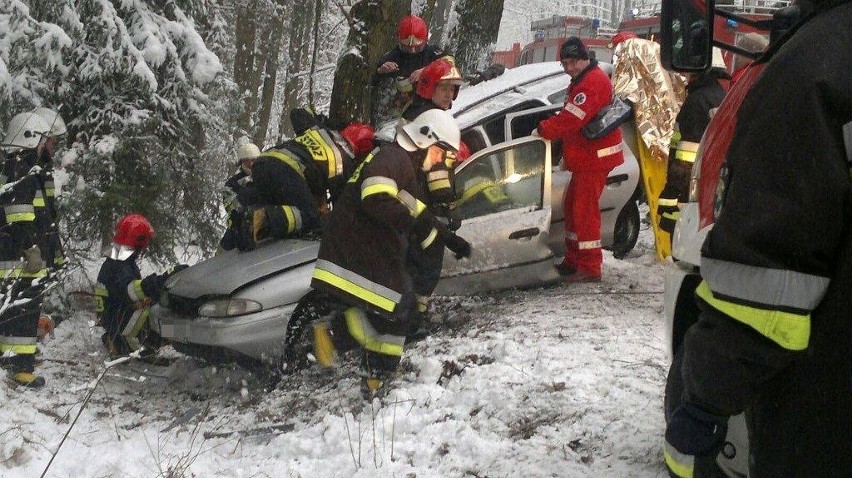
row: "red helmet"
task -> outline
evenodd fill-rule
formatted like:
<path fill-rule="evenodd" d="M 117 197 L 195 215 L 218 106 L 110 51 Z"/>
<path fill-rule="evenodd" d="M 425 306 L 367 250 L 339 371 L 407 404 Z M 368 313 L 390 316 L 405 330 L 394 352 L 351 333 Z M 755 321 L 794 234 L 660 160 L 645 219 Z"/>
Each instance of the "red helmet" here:
<path fill-rule="evenodd" d="M 464 141 L 460 141 L 459 149 L 457 155 L 458 163 L 461 163 L 467 160 L 471 156 L 471 152 L 469 147 Z"/>
<path fill-rule="evenodd" d="M 130 214 L 119 220 L 116 226 L 116 231 L 114 239 L 114 243 L 132 248 L 137 250 L 147 248 L 154 235 L 154 231 L 147 219 L 140 214 Z"/>
<path fill-rule="evenodd" d="M 375 130 L 371 125 L 358 122 L 352 122 L 340 131 L 341 135 L 350 145 L 356 158 L 364 155 L 370 152 L 374 147 Z"/>
<path fill-rule="evenodd" d="M 620 43 L 626 40 L 639 37 L 633 32 L 631 31 L 622 31 L 613 36 L 609 44 L 608 43 L 608 48 L 613 48 Z"/>
<path fill-rule="evenodd" d="M 445 57 L 435 60 L 424 67 L 417 82 L 416 93 L 421 97 L 427 99 L 431 99 L 439 82 L 446 81 L 458 86 L 462 84 L 463 79 L 457 67 Z M 458 96 L 458 88 L 456 88 L 453 100 Z"/>
<path fill-rule="evenodd" d="M 425 43 L 428 37 L 428 27 L 424 20 L 417 16 L 411 15 L 404 18 L 400 21 L 397 33 L 399 43 L 405 46 L 412 47 L 419 46 Z"/>

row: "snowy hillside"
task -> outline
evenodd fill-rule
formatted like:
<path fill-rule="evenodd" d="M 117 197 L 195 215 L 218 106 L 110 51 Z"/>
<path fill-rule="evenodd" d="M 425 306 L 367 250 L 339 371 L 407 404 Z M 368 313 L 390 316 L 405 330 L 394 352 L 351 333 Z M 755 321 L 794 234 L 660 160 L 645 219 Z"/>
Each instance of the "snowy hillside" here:
<path fill-rule="evenodd" d="M 407 349 L 402 372 L 386 402 L 365 403 L 360 397 L 354 359 L 340 369 L 328 372 L 315 368 L 299 372 L 271 387 L 241 368 L 232 365 L 216 367 L 167 349 L 172 365 L 157 368 L 135 361 L 114 365 L 97 381 L 104 368 L 103 351 L 91 312 L 80 312 L 59 325 L 55 337 L 42 347 L 40 370 L 49 382 L 42 391 L 17 389 L 4 380 L 0 385 L 0 477 L 376 477 L 576 477 L 593 476 L 648 477 L 666 476 L 661 458 L 663 420 L 661 408 L 666 368 L 661 314 L 662 266 L 654 261 L 648 231 L 643 231 L 638 247 L 624 262 L 605 255 L 604 282 L 438 300 L 434 335 Z"/>

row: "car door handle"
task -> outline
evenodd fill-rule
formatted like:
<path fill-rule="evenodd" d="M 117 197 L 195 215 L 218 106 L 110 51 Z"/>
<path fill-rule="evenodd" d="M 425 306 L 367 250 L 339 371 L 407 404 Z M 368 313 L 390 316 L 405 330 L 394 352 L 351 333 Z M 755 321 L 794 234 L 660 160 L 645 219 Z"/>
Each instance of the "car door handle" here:
<path fill-rule="evenodd" d="M 610 177 L 607 178 L 606 183 L 607 186 L 614 185 L 619 185 L 623 182 L 628 180 L 629 176 L 626 174 L 619 174 L 614 176 Z"/>
<path fill-rule="evenodd" d="M 540 228 L 534 227 L 513 232 L 509 235 L 509 239 L 516 239 L 529 238 L 534 237 L 540 234 Z"/>

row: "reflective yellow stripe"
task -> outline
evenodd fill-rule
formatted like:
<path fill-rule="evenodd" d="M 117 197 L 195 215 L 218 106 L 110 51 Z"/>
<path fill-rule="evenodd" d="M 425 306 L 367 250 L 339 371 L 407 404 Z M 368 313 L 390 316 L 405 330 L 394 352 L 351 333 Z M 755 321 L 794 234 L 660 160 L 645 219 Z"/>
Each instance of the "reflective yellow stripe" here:
<path fill-rule="evenodd" d="M 33 207 L 45 207 L 45 200 L 43 195 L 41 191 L 37 191 L 35 195 L 32 203 Z"/>
<path fill-rule="evenodd" d="M 314 269 L 313 276 L 316 279 L 327 283 L 333 286 L 365 301 L 385 311 L 392 312 L 395 308 L 396 302 L 388 298 L 382 296 L 355 283 L 334 274 L 328 271 L 317 268 Z"/>
<path fill-rule="evenodd" d="M 678 206 L 678 200 L 675 198 L 666 198 L 660 197 L 658 200 L 658 205 L 661 206 L 671 206 L 675 207 Z"/>
<path fill-rule="evenodd" d="M 96 308 L 96 312 L 101 312 L 101 313 L 105 311 L 105 302 L 109 295 L 108 289 L 102 284 L 98 283 L 95 288 L 94 292 L 95 296 Z"/>
<path fill-rule="evenodd" d="M 686 162 L 690 163 L 694 163 L 697 156 L 697 153 L 693 151 L 688 151 L 681 149 L 677 149 L 675 155 L 675 159 Z"/>
<path fill-rule="evenodd" d="M 274 150 L 270 150 L 262 153 L 260 157 L 269 156 L 277 159 L 287 164 L 294 170 L 304 179 L 304 166 L 296 160 L 290 156 L 284 153 Z"/>
<path fill-rule="evenodd" d="M 297 220 L 292 207 L 288 206 L 281 206 L 288 223 L 287 233 L 291 233 L 295 231 L 297 227 Z"/>
<path fill-rule="evenodd" d="M 35 272 L 25 272 L 21 266 L 22 262 L 14 262 L 15 266 L 0 266 L 0 278 L 4 279 L 31 278 L 39 278 L 46 277 L 48 273 L 47 267 Z M 5 261 L 8 265 L 11 261 Z"/>
<path fill-rule="evenodd" d="M 386 334 L 378 334 L 366 318 L 363 312 L 356 308 L 350 308 L 344 313 L 349 331 L 353 338 L 366 349 L 380 354 L 401 357 L 403 352 L 404 337 Z"/>
<path fill-rule="evenodd" d="M 690 152 L 697 152 L 701 144 L 695 142 L 687 141 L 679 141 L 678 146 L 677 144 L 677 149 Z"/>
<path fill-rule="evenodd" d="M 734 319 L 751 327 L 764 336 L 786 349 L 797 351 L 807 349 L 811 327 L 810 314 L 798 314 L 776 310 L 764 309 L 738 304 L 715 298 L 706 281 L 702 281 L 696 291 L 696 295 L 713 307 Z"/>
<path fill-rule="evenodd" d="M 312 128 L 296 138 L 295 141 L 306 147 L 314 160 L 321 163 L 326 162 L 328 178 L 333 178 L 343 173 L 343 161 L 340 150 L 337 147 L 332 137 L 323 129 Z"/>
<path fill-rule="evenodd" d="M 379 194 L 387 194 L 396 198 L 398 190 L 393 186 L 385 184 L 374 184 L 366 187 L 362 186 L 361 193 L 361 199 L 363 200 L 372 195 Z"/>
<path fill-rule="evenodd" d="M 128 284 L 127 289 L 128 296 L 132 302 L 137 302 L 147 298 L 142 287 L 142 280 L 138 279 L 132 281 Z"/>
<path fill-rule="evenodd" d="M 685 455 L 679 452 L 673 447 L 667 443 L 665 443 L 664 450 L 664 458 L 667 466 L 671 471 L 673 473 L 680 478 L 693 478 L 694 472 L 694 457 L 689 455 Z"/>
<path fill-rule="evenodd" d="M 597 158 L 601 158 L 618 153 L 618 152 L 622 151 L 622 145 L 621 144 L 614 146 L 597 150 Z"/>
<path fill-rule="evenodd" d="M 20 355 L 32 355 L 36 353 L 37 345 L 8 345 L 0 343 L 0 353 L 12 352 L 12 353 Z"/>
<path fill-rule="evenodd" d="M 420 244 L 422 249 L 425 249 L 431 245 L 434 241 L 438 234 L 438 233 L 437 229 L 433 228 L 432 229 L 430 233 Z"/>
<path fill-rule="evenodd" d="M 451 183 L 449 179 L 439 179 L 441 180 L 429 181 L 428 186 L 429 190 L 433 192 L 438 190 L 445 189 L 451 189 Z"/>
<path fill-rule="evenodd" d="M 147 324 L 148 316 L 148 309 L 146 306 L 145 308 L 134 311 L 122 333 L 122 335 L 126 340 L 129 346 L 132 351 L 139 350 L 142 346 L 138 339 L 138 336 L 143 327 Z"/>
<path fill-rule="evenodd" d="M 493 184 L 489 181 L 483 179 L 482 181 L 475 184 L 471 187 L 467 189 L 463 192 L 461 197 L 458 202 L 459 206 L 486 189 Z"/>
<path fill-rule="evenodd" d="M 673 212 L 665 212 L 660 216 L 663 218 L 669 219 L 675 221 L 679 218 L 680 214 L 680 210 Z"/>

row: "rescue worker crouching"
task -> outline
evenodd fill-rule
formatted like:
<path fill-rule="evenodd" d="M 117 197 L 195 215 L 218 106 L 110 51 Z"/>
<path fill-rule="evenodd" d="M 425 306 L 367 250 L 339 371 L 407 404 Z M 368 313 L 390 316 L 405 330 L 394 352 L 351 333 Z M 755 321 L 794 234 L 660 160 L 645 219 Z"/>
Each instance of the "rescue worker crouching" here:
<path fill-rule="evenodd" d="M 2 144 L 8 154 L 4 160 L 0 174 L 0 206 L 2 210 L 0 217 L 0 299 L 9 304 L 0 313 L 0 353 L 3 365 L 9 368 L 14 382 L 29 387 L 42 387 L 46 380 L 34 373 L 36 347 L 41 301 L 48 269 L 39 246 L 46 232 L 39 227 L 43 224 L 36 221 L 35 206 L 43 199 L 39 177 L 40 167 L 38 163 L 45 146 L 50 127 L 40 116 L 32 112 L 18 114 L 12 118 Z"/>
<path fill-rule="evenodd" d="M 285 141 L 262 153 L 250 165 L 251 182 L 247 184 L 240 193 L 239 200 L 245 209 L 234 233 L 237 239 L 235 245 L 242 250 L 253 250 L 261 240 L 268 238 L 279 239 L 318 231 L 321 226 L 321 214 L 325 213 L 340 193 L 347 177 L 354 171 L 357 160 L 373 148 L 374 129 L 370 126 L 362 123 L 352 123 L 338 132 L 321 126 L 312 127 L 293 139 Z"/>
<path fill-rule="evenodd" d="M 315 355 L 319 365 L 332 366 L 336 363 L 336 353 L 360 345 L 364 351 L 362 366 L 362 392 L 367 399 L 382 394 L 387 390 L 386 383 L 401 360 L 405 338 L 409 332 L 415 300 L 405 263 L 406 247 L 433 248 L 438 234 L 458 259 L 471 254 L 470 244 L 450 231 L 428 211 L 421 185 L 425 180 L 424 164 L 429 156 L 443 157 L 446 150 L 458 150 L 460 131 L 450 114 L 432 108 L 405 125 L 398 125 L 395 141 L 382 146 L 367 157 L 349 180 L 326 225 L 311 284 L 313 288 L 337 298 L 350 306 L 344 312 L 314 325 Z"/>
<path fill-rule="evenodd" d="M 139 214 L 130 214 L 119 220 L 116 227 L 113 243 L 99 272 L 95 291 L 96 305 L 100 325 L 105 329 L 102 339 L 110 358 L 114 359 L 141 350 L 140 357 L 150 363 L 160 365 L 166 362 L 157 356 L 158 341 L 148 324 L 148 314 L 150 305 L 158 301 L 166 281 L 170 275 L 188 266 L 182 265 L 177 266 L 172 270 L 163 274 L 151 274 L 143 279 L 137 261 L 151 242 L 154 235 L 154 231 L 147 219 Z"/>
<path fill-rule="evenodd" d="M 254 143 L 244 143 L 237 148 L 237 170 L 225 183 L 223 190 L 223 204 L 228 216 L 226 230 L 220 242 L 221 249 L 230 250 L 237 247 L 239 224 L 241 224 L 245 209 L 241 201 L 252 203 L 257 201 L 252 197 L 253 189 L 250 193 L 247 187 L 251 181 L 251 167 L 260 154 L 259 148 Z"/>

